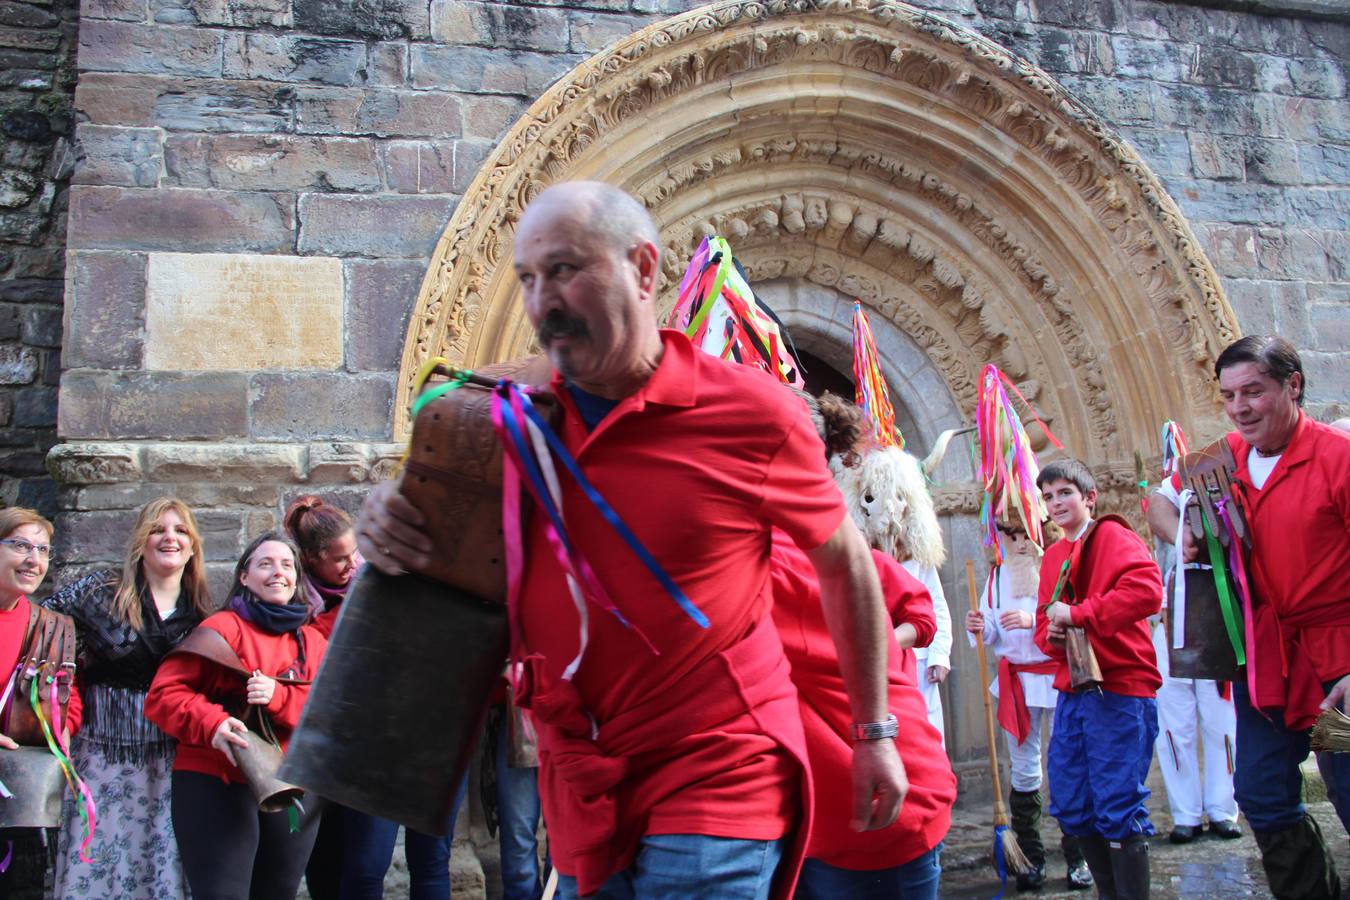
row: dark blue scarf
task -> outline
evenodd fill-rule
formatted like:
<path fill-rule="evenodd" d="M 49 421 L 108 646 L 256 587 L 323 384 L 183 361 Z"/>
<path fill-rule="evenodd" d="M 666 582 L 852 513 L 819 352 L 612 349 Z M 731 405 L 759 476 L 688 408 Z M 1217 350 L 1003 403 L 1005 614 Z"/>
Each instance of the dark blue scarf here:
<path fill-rule="evenodd" d="M 235 595 L 229 603 L 229 609 L 250 623 L 271 634 L 278 635 L 296 631 L 309 620 L 310 606 L 304 602 L 281 605 L 261 601 L 244 587 L 240 593 Z"/>

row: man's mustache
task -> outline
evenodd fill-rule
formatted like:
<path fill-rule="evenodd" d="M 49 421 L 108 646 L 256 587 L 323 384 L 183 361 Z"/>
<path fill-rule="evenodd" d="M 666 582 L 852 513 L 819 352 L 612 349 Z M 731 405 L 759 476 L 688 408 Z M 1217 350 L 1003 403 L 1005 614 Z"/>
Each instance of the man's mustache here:
<path fill-rule="evenodd" d="M 569 316 L 559 310 L 554 310 L 548 313 L 537 329 L 537 337 L 540 344 L 545 347 L 554 339 L 560 337 L 585 337 L 589 335 L 589 330 L 583 319 Z"/>

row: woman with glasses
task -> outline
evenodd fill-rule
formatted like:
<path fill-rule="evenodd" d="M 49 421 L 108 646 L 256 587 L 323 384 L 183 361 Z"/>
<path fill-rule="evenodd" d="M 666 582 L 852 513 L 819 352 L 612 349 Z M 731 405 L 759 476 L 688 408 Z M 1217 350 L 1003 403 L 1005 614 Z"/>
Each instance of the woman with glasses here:
<path fill-rule="evenodd" d="M 163 497 L 145 504 L 133 526 L 121 572 L 111 569 L 96 572 L 54 594 L 44 605 L 73 617 L 78 629 L 78 672 L 86 706 L 85 725 L 71 751 L 97 805 L 99 827 L 83 862 L 79 850 L 84 829 L 75 804 L 67 802 L 55 877 L 55 895 L 64 898 L 127 898 L 131 900 L 175 900 L 188 896 L 170 819 L 170 774 L 174 758 L 174 741 L 147 719 L 144 712 L 146 693 L 163 657 L 212 611 L 199 532 L 191 510 L 178 499 Z"/>
<path fill-rule="evenodd" d="M 31 703 L 21 679 L 20 664 L 32 623 L 38 620 L 38 611 L 30 604 L 29 597 L 42 583 L 47 573 L 51 554 L 52 524 L 34 510 L 23 508 L 0 509 L 0 678 L 4 679 L 0 715 L 6 733 L 0 734 L 0 753 L 16 751 L 20 745 L 16 736 L 28 747 L 39 743 L 22 735 L 32 729 L 18 726 L 30 717 L 24 714 L 24 705 Z M 79 693 L 74 684 L 68 683 L 68 700 L 61 715 L 61 726 L 54 738 L 61 746 L 69 747 L 70 736 L 79 729 L 82 713 Z M 12 878 L 14 887 L 31 887 L 29 880 L 37 876 L 25 866 L 7 865 L 0 872 L 0 898 L 8 897 Z M 35 832 L 25 829 L 5 833 L 13 842 L 14 860 L 31 858 L 37 842 L 26 840 Z M 63 616 L 55 616 L 56 632 L 70 629 L 70 621 Z M 51 717 L 55 711 L 44 703 L 44 715 Z"/>

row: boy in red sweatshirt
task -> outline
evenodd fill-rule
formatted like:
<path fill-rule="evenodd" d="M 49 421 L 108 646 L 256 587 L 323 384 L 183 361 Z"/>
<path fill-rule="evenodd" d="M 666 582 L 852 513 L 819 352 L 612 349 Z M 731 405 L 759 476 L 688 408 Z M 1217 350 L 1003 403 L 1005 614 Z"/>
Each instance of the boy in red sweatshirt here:
<path fill-rule="evenodd" d="M 1092 473 L 1077 459 L 1047 464 L 1036 480 L 1051 517 L 1067 536 L 1047 549 L 1041 570 L 1035 640 L 1046 654 L 1060 663 L 1054 684 L 1059 694 L 1047 763 L 1051 795 L 1050 811 L 1066 833 L 1077 837 L 1102 897 L 1134 900 L 1149 896 L 1148 836 L 1154 833 L 1145 803 L 1150 793 L 1145 785 L 1158 728 L 1155 692 L 1161 684 L 1147 619 L 1159 610 L 1162 597 L 1161 574 L 1144 542 L 1119 516 L 1091 517 L 1097 494 Z M 1073 691 L 1064 642 L 1069 626 L 1084 629 L 1101 672 L 1101 683 Z"/>

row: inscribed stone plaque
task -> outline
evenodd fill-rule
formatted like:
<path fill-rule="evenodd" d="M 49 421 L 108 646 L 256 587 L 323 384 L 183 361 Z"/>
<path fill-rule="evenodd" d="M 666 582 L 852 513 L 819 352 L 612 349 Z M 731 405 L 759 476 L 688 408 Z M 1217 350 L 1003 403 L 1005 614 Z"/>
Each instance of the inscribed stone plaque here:
<path fill-rule="evenodd" d="M 337 369 L 341 367 L 344 291 L 341 261 L 331 258 L 238 254 L 151 253 L 147 264 L 145 368 L 175 371 L 297 369 Z"/>

